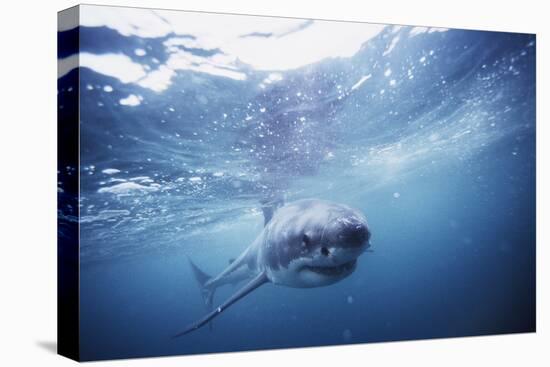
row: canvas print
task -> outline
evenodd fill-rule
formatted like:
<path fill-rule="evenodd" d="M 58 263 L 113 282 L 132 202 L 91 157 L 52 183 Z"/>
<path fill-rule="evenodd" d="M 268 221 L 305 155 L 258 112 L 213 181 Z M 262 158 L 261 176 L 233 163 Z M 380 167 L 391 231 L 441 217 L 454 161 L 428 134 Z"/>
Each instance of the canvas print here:
<path fill-rule="evenodd" d="M 533 34 L 166 10 L 83 5 L 59 12 L 58 51 L 58 163 L 59 353 L 79 361 L 240 351 L 531 332 L 535 332 L 535 76 L 536 38 Z"/>

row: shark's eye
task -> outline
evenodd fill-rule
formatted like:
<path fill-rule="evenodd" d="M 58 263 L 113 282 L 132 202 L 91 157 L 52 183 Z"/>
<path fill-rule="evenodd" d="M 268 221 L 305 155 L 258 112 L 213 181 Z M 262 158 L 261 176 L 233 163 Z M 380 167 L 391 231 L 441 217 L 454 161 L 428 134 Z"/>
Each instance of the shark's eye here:
<path fill-rule="evenodd" d="M 303 243 L 305 246 L 309 246 L 310 245 L 310 241 L 311 241 L 309 237 L 305 233 L 302 238 Z"/>
<path fill-rule="evenodd" d="M 327 256 L 331 255 L 330 254 L 330 252 L 326 247 L 322 247 L 321 250 L 322 255 Z"/>

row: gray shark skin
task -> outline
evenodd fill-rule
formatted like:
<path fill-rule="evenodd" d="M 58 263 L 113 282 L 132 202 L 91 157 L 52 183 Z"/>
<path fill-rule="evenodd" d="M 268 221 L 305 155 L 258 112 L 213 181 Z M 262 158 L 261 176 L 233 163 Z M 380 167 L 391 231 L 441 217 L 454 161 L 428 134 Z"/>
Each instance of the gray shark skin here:
<path fill-rule="evenodd" d="M 315 199 L 304 199 L 287 204 L 277 209 L 271 218 L 266 220 L 265 226 L 260 234 L 247 249 L 224 270 L 216 276 L 210 277 L 189 260 L 195 276 L 201 287 L 201 292 L 209 313 L 172 337 L 175 338 L 187 334 L 205 325 L 231 305 L 265 283 L 297 288 L 307 288 L 325 286 L 335 283 L 351 274 L 355 270 L 358 257 L 370 247 L 369 239 L 371 235 L 366 219 L 362 213 L 347 206 L 327 201 Z M 248 279 L 248 283 L 215 309 L 212 308 L 214 292 L 219 287 L 226 284 L 233 284 Z"/>

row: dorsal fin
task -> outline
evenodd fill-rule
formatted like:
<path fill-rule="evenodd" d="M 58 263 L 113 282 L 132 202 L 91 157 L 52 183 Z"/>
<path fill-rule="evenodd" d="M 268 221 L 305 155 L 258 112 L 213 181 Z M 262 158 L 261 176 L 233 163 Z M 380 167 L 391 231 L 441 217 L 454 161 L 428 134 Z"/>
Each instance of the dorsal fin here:
<path fill-rule="evenodd" d="M 272 218 L 277 209 L 284 205 L 284 200 L 281 195 L 277 195 L 261 201 L 262 206 L 262 210 L 264 217 L 264 226 L 266 226 Z"/>
<path fill-rule="evenodd" d="M 275 209 L 271 206 L 262 206 L 262 209 L 264 217 L 264 226 L 268 225 L 267 224 L 271 219 L 275 211 Z"/>

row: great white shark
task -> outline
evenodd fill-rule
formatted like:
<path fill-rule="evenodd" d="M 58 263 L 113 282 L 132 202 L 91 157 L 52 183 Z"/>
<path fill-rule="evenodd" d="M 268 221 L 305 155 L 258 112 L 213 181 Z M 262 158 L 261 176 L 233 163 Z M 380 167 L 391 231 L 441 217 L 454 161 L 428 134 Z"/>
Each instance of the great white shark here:
<path fill-rule="evenodd" d="M 200 285 L 202 296 L 210 312 L 190 325 L 172 337 L 179 337 L 198 329 L 208 323 L 234 303 L 265 283 L 297 288 L 307 288 L 325 286 L 335 283 L 348 276 L 355 270 L 358 257 L 369 248 L 371 235 L 365 216 L 359 211 L 344 205 L 317 199 L 305 199 L 286 204 L 275 210 L 264 210 L 265 226 L 260 234 L 240 256 L 230 263 L 228 267 L 216 276 L 211 277 L 202 271 L 189 259 L 194 275 Z M 213 309 L 213 298 L 216 288 L 226 284 L 233 284 L 245 280 L 249 281 L 224 302 Z"/>

